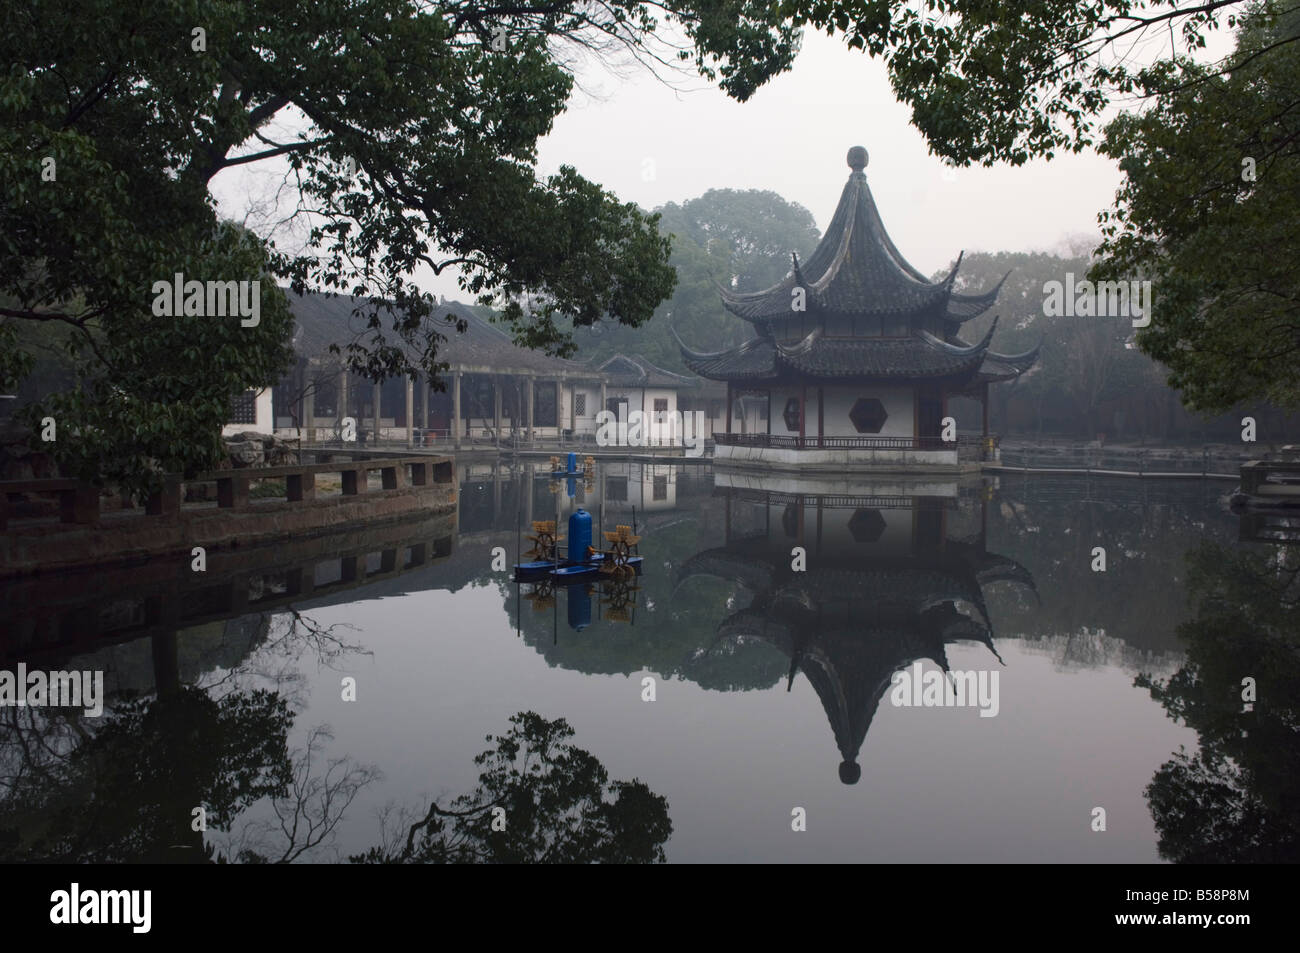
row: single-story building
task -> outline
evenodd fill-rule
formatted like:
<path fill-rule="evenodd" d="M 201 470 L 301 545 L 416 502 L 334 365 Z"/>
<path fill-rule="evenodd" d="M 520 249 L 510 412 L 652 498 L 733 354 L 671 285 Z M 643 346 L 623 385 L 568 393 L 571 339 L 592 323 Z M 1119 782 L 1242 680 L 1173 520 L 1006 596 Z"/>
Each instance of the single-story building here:
<path fill-rule="evenodd" d="M 706 439 L 711 438 L 715 424 L 725 429 L 725 386 L 693 375 L 683 375 L 660 368 L 639 356 L 618 354 L 604 361 L 598 368 L 607 381 L 607 394 L 603 405 L 622 423 L 627 423 L 633 411 L 640 411 L 649 446 L 682 446 L 685 437 L 695 435 L 695 410 L 704 411 L 705 417 L 702 433 Z"/>
<path fill-rule="evenodd" d="M 516 444 L 537 439 L 594 441 L 601 409 L 611 410 L 625 423 L 632 410 L 644 411 L 651 423 L 650 446 L 682 446 L 683 433 L 668 422 L 667 414 L 705 411 L 704 437 L 725 426 L 725 386 L 698 377 L 666 371 L 637 356 L 615 355 L 597 366 L 553 357 L 516 345 L 508 334 L 470 306 L 443 299 L 434 314 L 449 318 L 437 356 L 446 366 L 433 386 L 423 375 L 376 384 L 344 369 L 344 355 L 330 352 L 331 343 L 343 348 L 370 333 L 365 319 L 353 312 L 369 303 L 351 296 L 286 292 L 295 318 L 292 346 L 297 358 L 293 369 L 273 388 L 237 397 L 225 435 L 253 429 L 309 443 L 338 441 L 346 418 L 351 418 L 359 446 L 378 439 L 426 447 Z"/>
<path fill-rule="evenodd" d="M 342 356 L 330 353 L 330 343 L 342 346 L 366 332 L 365 320 L 352 313 L 364 300 L 313 293 L 302 296 L 288 294 L 296 322 L 292 345 L 299 358 L 294 369 L 274 391 L 275 428 L 278 435 L 301 436 L 305 442 L 335 440 L 345 416 L 355 419 L 359 440 L 402 439 L 421 445 L 444 444 L 454 448 L 466 444 L 553 438 L 593 431 L 602 375 L 580 362 L 556 358 L 516 345 L 509 335 L 464 304 L 443 299 L 435 314 L 450 317 L 437 357 L 447 365 L 435 387 L 422 375 L 405 380 L 390 379 L 379 385 L 343 369 Z M 458 333 L 454 322 L 463 322 L 465 330 Z"/>

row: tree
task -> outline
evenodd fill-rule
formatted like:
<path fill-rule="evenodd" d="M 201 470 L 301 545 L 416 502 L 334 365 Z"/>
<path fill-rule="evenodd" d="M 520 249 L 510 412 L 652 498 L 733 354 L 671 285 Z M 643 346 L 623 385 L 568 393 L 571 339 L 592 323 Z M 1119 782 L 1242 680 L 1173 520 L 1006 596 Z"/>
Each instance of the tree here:
<path fill-rule="evenodd" d="M 669 203 L 655 210 L 662 230 L 672 235 L 673 247 L 670 263 L 678 276 L 673 295 L 656 310 L 653 321 L 638 329 L 593 327 L 575 338 L 583 357 L 597 362 L 618 352 L 635 353 L 666 369 L 689 373 L 682 361 L 674 330 L 691 346 L 705 351 L 735 346 L 752 336 L 750 325 L 725 311 L 718 290 L 719 284 L 742 292 L 761 290 L 780 281 L 791 268 L 791 251 L 808 257 L 820 238 L 811 212 L 771 191 L 715 189 L 681 204 Z"/>
<path fill-rule="evenodd" d="M 1204 412 L 1226 411 L 1242 401 L 1261 398 L 1282 407 L 1300 408 L 1300 272 L 1295 263 L 1300 250 L 1295 224 L 1300 218 L 1300 49 L 1300 16 L 1279 14 L 1282 5 L 1270 2 L 1257 8 L 1240 29 L 1234 67 L 1225 74 L 1189 61 L 1169 66 L 1164 83 L 1169 88 L 1146 113 L 1118 117 L 1107 129 L 1102 151 L 1119 160 L 1126 177 L 1113 211 L 1102 214 L 1106 227 L 1098 278 L 1140 276 L 1152 281 L 1156 297 L 1153 322 L 1137 336 L 1141 348 L 1170 368 L 1169 384 L 1179 389 L 1188 408 Z"/>
<path fill-rule="evenodd" d="M 1120 98 L 1155 95 L 1168 77 L 1165 60 L 1143 64 L 1132 48 L 1149 36 L 1168 37 L 1172 57 L 1204 48 L 1206 36 L 1224 24 L 1234 26 L 1251 0 L 1155 0 L 1149 3 L 1115 0 L 1053 2 L 1030 0 L 991 4 L 977 0 L 926 0 L 916 5 L 877 0 L 784 0 L 779 9 L 798 27 L 812 27 L 843 36 L 848 46 L 885 59 L 896 97 L 912 107 L 912 120 L 936 153 L 959 165 L 1005 161 L 1018 166 L 1037 156 L 1052 157 L 1057 151 L 1080 151 L 1096 142 L 1099 117 Z"/>
<path fill-rule="evenodd" d="M 671 0 L 666 4 L 537 0 L 503 6 L 417 0 L 328 0 L 310 5 L 268 0 L 197 6 L 182 0 L 151 0 L 125 5 L 106 0 L 22 0 L 10 4 L 0 51 L 0 192 L 0 387 L 7 389 L 31 369 L 31 355 L 17 347 L 17 321 L 62 325 L 79 368 L 77 388 L 46 396 L 27 409 L 31 423 L 52 415 L 60 428 L 54 451 L 68 473 L 148 492 L 164 472 L 212 467 L 232 395 L 276 382 L 288 363 L 289 311 L 276 283 L 360 295 L 368 332 L 345 347 L 351 369 L 376 380 L 422 368 L 436 375 L 438 343 L 454 325 L 435 314 L 435 300 L 409 280 L 416 265 L 461 269 L 464 290 L 501 303 L 521 342 L 564 354 L 573 348 L 556 317 L 587 327 L 599 319 L 639 326 L 673 287 L 668 241 L 657 233 L 656 220 L 566 168 L 540 182 L 535 172 L 536 144 L 568 101 L 575 57 L 629 55 L 655 67 L 686 59 L 739 99 L 791 64 L 797 43 L 795 29 L 761 0 Z M 222 170 L 279 160 L 288 164 L 287 181 L 311 227 L 304 248 L 287 251 L 216 218 L 209 185 Z M 154 284 L 179 273 L 187 280 L 261 282 L 261 316 L 255 327 L 225 317 L 151 314 Z M 677 45 L 657 38 L 661 21 L 685 39 Z"/>

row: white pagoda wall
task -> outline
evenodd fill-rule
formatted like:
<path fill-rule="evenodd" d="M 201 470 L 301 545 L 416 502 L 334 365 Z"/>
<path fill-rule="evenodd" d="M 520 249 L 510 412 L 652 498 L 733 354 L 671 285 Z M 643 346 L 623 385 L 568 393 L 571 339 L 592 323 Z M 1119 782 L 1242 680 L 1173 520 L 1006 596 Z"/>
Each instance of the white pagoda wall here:
<path fill-rule="evenodd" d="M 907 385 L 851 384 L 846 385 L 837 384 L 823 387 L 824 401 L 823 419 L 826 436 L 875 436 L 912 438 L 914 434 L 915 396 L 913 388 Z M 858 432 L 849 417 L 850 410 L 859 398 L 875 398 L 881 401 L 888 415 L 878 434 L 863 434 Z M 817 426 L 816 405 L 816 391 L 809 387 L 810 412 L 806 431 L 807 435 L 815 435 Z M 780 406 L 784 407 L 785 401 L 783 397 Z"/>

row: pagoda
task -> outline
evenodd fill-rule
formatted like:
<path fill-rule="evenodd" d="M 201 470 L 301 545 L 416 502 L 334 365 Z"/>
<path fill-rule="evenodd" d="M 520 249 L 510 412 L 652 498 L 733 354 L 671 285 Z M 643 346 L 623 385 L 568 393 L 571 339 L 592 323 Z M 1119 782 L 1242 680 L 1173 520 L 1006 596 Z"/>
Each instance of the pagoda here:
<path fill-rule="evenodd" d="M 793 270 L 775 286 L 753 294 L 720 289 L 725 308 L 754 326 L 756 337 L 733 349 L 709 353 L 694 351 L 678 340 L 685 365 L 703 377 L 727 383 L 727 431 L 715 433 L 715 461 L 783 466 L 855 467 L 861 463 L 900 471 L 958 469 L 958 440 L 943 440 L 949 397 L 966 396 L 983 405 L 982 438 L 970 441 L 982 459 L 993 447 L 988 438 L 988 388 L 991 383 L 1015 379 L 1035 363 L 1038 348 L 1013 356 L 989 350 L 997 319 L 980 341 L 969 344 L 958 335 L 963 324 L 993 307 L 1002 283 L 983 294 L 961 294 L 953 290 L 962 257 L 942 281 L 931 282 L 904 259 L 887 235 L 866 179 L 867 150 L 857 145 L 847 152 L 851 173 L 827 231 L 807 262 L 792 254 Z"/>

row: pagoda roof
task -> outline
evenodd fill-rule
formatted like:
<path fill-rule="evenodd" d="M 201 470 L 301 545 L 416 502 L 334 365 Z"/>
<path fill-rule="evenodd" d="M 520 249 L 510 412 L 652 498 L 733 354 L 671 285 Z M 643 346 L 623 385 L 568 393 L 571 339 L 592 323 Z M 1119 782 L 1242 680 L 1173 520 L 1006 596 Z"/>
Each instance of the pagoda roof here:
<path fill-rule="evenodd" d="M 437 359 L 447 362 L 449 371 L 468 369 L 485 372 L 516 373 L 599 379 L 602 375 L 587 365 L 576 361 L 554 357 L 518 345 L 499 327 L 486 320 L 465 304 L 444 299 L 435 307 L 428 323 L 445 335 L 445 340 L 438 344 Z M 291 345 L 299 356 L 333 363 L 344 358 L 330 353 L 330 345 L 335 344 L 345 351 L 348 344 L 369 334 L 366 316 L 373 308 L 387 328 L 398 317 L 388 302 L 336 293 L 308 292 L 302 295 L 285 288 L 294 323 Z M 400 349 L 410 361 L 418 362 L 421 356 L 421 345 L 390 331 L 389 342 Z"/>
<path fill-rule="evenodd" d="M 847 157 L 852 170 L 827 231 L 808 260 L 802 264 L 792 255 L 793 268 L 782 281 L 764 291 L 742 294 L 720 287 L 724 306 L 734 314 L 763 328 L 773 321 L 791 319 L 792 290 L 804 287 L 810 311 L 815 307 L 824 313 L 850 315 L 939 315 L 955 326 L 988 310 L 995 301 L 1001 284 L 983 295 L 957 294 L 952 291 L 962 256 L 946 277 L 938 282 L 931 282 L 904 258 L 887 234 L 864 173 L 868 155 L 863 147 L 853 147 Z"/>
<path fill-rule="evenodd" d="M 948 342 L 924 331 L 905 337 L 842 338 L 828 337 L 817 327 L 798 343 L 786 344 L 761 336 L 730 350 L 711 352 L 693 351 L 678 340 L 685 365 L 700 376 L 717 380 L 740 381 L 770 380 L 791 374 L 823 379 L 854 378 L 893 379 L 960 378 L 966 384 L 1013 379 L 1035 362 L 1039 348 L 1017 355 L 1002 355 L 988 350 L 996 327 L 996 319 L 981 342 L 969 345 L 957 338 Z"/>

